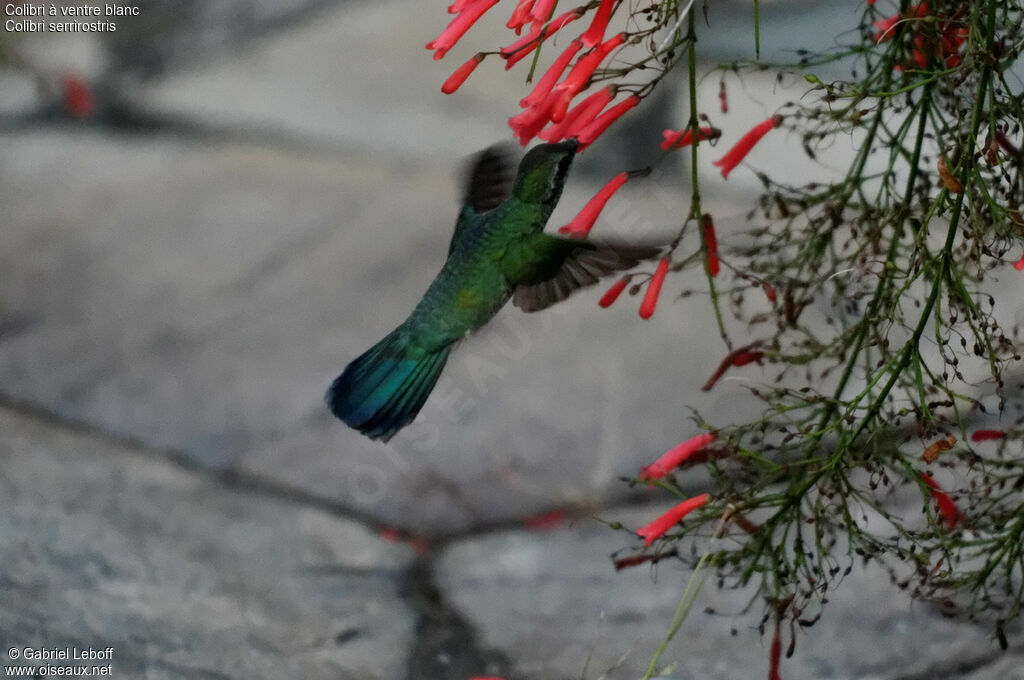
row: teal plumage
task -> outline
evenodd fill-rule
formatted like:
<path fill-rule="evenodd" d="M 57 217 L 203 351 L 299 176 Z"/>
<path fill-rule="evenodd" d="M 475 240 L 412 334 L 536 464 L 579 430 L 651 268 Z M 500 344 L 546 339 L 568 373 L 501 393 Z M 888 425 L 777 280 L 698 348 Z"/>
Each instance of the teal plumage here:
<path fill-rule="evenodd" d="M 513 181 L 505 150 L 496 146 L 481 153 L 472 167 L 464 203 L 457 220 L 446 262 L 406 321 L 357 359 L 333 382 L 325 397 L 331 410 L 339 419 L 371 438 L 387 440 L 414 419 L 437 382 L 453 344 L 490 320 L 510 298 L 524 311 L 537 311 L 568 297 L 574 290 L 597 282 L 605 273 L 625 269 L 660 253 L 661 248 L 590 243 L 545 235 L 542 231 L 559 198 L 578 144 L 574 141 L 536 146 L 524 158 Z"/>

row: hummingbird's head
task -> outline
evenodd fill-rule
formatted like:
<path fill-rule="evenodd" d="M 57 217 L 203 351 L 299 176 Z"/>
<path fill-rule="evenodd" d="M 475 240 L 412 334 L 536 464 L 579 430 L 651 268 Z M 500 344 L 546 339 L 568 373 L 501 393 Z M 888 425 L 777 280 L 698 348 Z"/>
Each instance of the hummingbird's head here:
<path fill-rule="evenodd" d="M 523 202 L 545 205 L 549 212 L 553 210 L 559 199 L 579 143 L 574 138 L 560 143 L 538 145 L 531 149 L 524 157 L 520 163 L 512 194 Z"/>

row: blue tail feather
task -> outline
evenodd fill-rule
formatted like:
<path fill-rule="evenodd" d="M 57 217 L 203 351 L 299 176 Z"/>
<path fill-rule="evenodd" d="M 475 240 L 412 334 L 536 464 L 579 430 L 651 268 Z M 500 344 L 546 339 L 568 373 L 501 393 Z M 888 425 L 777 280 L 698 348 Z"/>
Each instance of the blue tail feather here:
<path fill-rule="evenodd" d="M 448 357 L 449 348 L 445 347 L 433 353 L 422 354 L 410 352 L 409 336 L 400 327 L 348 365 L 343 373 L 334 380 L 326 395 L 328 405 L 335 416 L 372 439 L 388 440 L 399 430 L 414 419 L 434 387 Z"/>

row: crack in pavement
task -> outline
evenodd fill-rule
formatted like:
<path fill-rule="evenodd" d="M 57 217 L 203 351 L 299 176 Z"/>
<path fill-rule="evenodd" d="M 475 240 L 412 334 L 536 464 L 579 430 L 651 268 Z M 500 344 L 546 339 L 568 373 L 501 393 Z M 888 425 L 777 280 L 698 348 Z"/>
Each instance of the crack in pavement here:
<path fill-rule="evenodd" d="M 508 657 L 499 651 L 482 646 L 476 630 L 459 611 L 446 602 L 435 582 L 432 557 L 424 556 L 414 562 L 403 578 L 403 589 L 401 593 L 408 606 L 418 614 L 415 639 L 408 659 L 406 680 L 461 680 L 475 676 L 511 677 L 513 665 Z"/>
<path fill-rule="evenodd" d="M 400 596 L 417 619 L 415 635 L 408 653 L 406 680 L 459 680 L 476 675 L 509 676 L 513 664 L 499 651 L 486 648 L 479 641 L 479 632 L 460 612 L 445 601 L 434 578 L 434 554 L 429 552 L 414 560 L 406 570 L 395 575 Z M 181 452 L 150 446 L 136 439 L 113 433 L 89 423 L 68 419 L 45 408 L 15 400 L 9 395 L 0 394 L 0 408 L 42 424 L 96 439 L 143 456 L 155 456 L 181 468 L 206 477 L 230 489 L 253 492 L 316 509 L 349 520 L 353 520 L 373 528 L 381 528 L 380 523 L 347 510 L 337 503 L 282 485 L 241 475 L 232 470 L 218 471 L 197 463 Z M 341 644 L 359 635 L 359 631 L 345 630 L 338 634 L 337 644 Z"/>
<path fill-rule="evenodd" d="M 398 531 L 401 535 L 412 536 L 418 535 L 404 527 L 380 520 L 372 515 L 341 502 L 270 478 L 233 467 L 216 468 L 203 464 L 182 450 L 154 445 L 136 436 L 114 431 L 87 421 L 68 417 L 46 406 L 22 400 L 0 390 L 0 407 L 49 425 L 96 438 L 133 451 L 139 454 L 156 456 L 181 468 L 203 476 L 231 489 L 257 493 L 322 511 L 333 516 L 356 522 L 374 531 Z M 634 507 L 648 504 L 641 494 L 630 494 L 605 508 L 599 503 L 582 505 L 578 504 L 554 506 L 526 516 L 478 522 L 464 529 L 444 532 L 422 537 L 428 541 L 431 550 L 436 551 L 451 543 L 505 532 L 527 530 L 526 522 L 531 518 L 559 511 L 567 522 L 592 517 L 597 510 Z"/>

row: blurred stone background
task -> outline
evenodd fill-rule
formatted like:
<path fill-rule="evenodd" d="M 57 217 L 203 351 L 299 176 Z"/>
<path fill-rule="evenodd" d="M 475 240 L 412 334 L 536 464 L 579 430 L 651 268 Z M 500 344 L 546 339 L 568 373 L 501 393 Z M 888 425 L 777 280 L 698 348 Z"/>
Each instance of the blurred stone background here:
<path fill-rule="evenodd" d="M 475 51 L 508 42 L 499 13 L 477 26 L 443 62 L 422 48 L 448 22 L 444 3 L 403 0 L 145 0 L 139 18 L 119 20 L 116 34 L 0 35 L 7 60 L 0 69 L 0 481 L 5 510 L 0 516 L 0 640 L 8 647 L 113 647 L 115 678 L 516 678 L 639 678 L 666 630 L 689 573 L 677 561 L 616 573 L 609 555 L 637 541 L 590 518 L 595 515 L 636 528 L 672 504 L 665 496 L 621 480 L 697 429 L 688 406 L 723 422 L 752 412 L 745 392 L 727 380 L 708 395 L 697 390 L 725 352 L 702 297 L 665 297 L 651 322 L 639 321 L 634 298 L 599 311 L 595 288 L 546 313 L 527 317 L 510 308 L 458 349 L 416 425 L 387 445 L 368 441 L 330 418 L 320 399 L 332 376 L 404 318 L 441 265 L 456 210 L 460 162 L 469 154 L 509 135 L 505 122 L 528 86 L 487 61 L 455 97 L 439 93 L 444 78 Z M 882 571 L 857 567 L 783 668 L 785 678 L 1022 678 L 1020 645 L 1001 655 L 989 632 L 905 599 Z M 704 590 L 698 611 L 663 656 L 665 678 L 761 678 L 767 671 L 767 641 L 758 634 L 758 605 L 743 613 L 751 594 Z M 551 225 L 564 224 L 611 175 L 652 159 L 663 129 L 684 121 L 678 82 L 581 158 Z M 820 48 L 857 25 L 855 3 L 762 2 L 764 59 L 793 59 L 796 47 Z M 601 234 L 673 234 L 688 203 L 678 166 L 620 192 L 597 224 Z M 717 115 L 718 76 L 701 81 L 702 97 L 729 144 L 801 89 L 766 76 L 729 79 L 731 111 Z M 703 49 L 710 64 L 751 54 L 749 3 L 710 3 Z M 752 172 L 739 170 L 724 184 L 705 157 L 706 197 L 723 237 L 742 223 L 756 188 Z M 820 172 L 782 138 L 766 140 L 748 163 L 797 175 Z M 90 116 L 73 120 L 61 100 L 62 77 L 80 76 L 94 94 Z M 699 278 L 675 277 L 666 292 L 701 286 Z M 735 374 L 756 382 L 762 369 L 750 365 Z"/>

